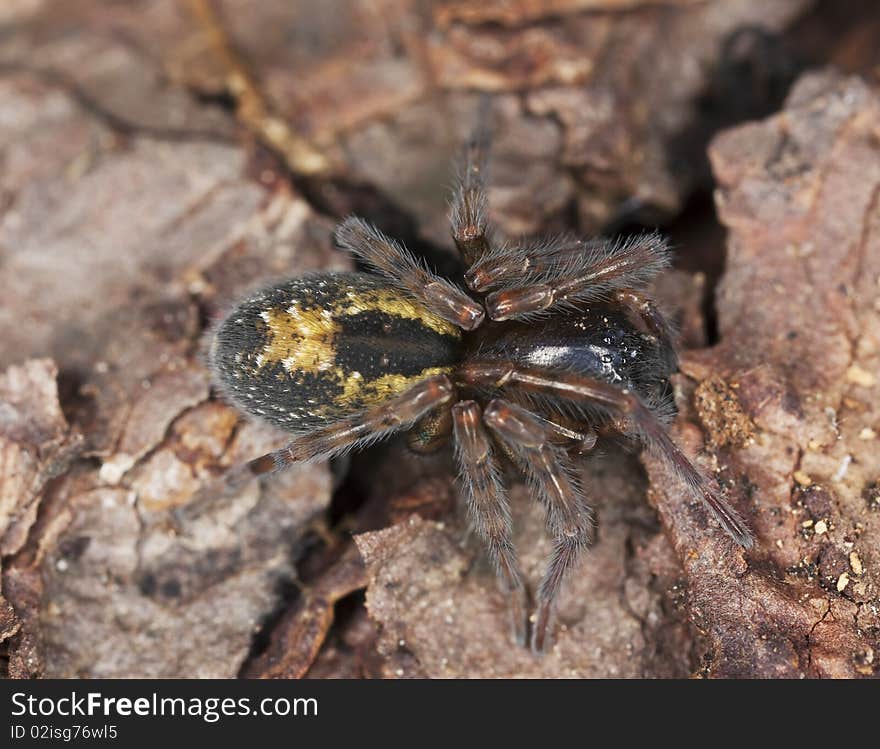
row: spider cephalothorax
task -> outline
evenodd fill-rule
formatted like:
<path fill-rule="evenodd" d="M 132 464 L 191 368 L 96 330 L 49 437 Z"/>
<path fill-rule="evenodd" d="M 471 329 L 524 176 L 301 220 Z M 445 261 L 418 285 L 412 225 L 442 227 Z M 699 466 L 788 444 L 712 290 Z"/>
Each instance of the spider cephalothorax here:
<path fill-rule="evenodd" d="M 412 427 L 413 443 L 426 449 L 452 437 L 464 496 L 473 526 L 485 544 L 503 586 L 509 592 L 517 640 L 527 639 L 526 589 L 512 542 L 511 518 L 500 463 L 509 459 L 524 472 L 543 507 L 555 547 L 536 595 L 531 647 L 543 650 L 553 604 L 563 580 L 593 539 L 593 515 L 575 469 L 574 458 L 594 446 L 599 431 L 629 432 L 668 463 L 691 492 L 700 499 L 737 543 L 749 547 L 753 537 L 741 518 L 671 440 L 662 421 L 671 408 L 667 377 L 676 369 L 675 348 L 666 322 L 643 288 L 669 262 L 666 243 L 654 233 L 619 242 L 561 238 L 534 244 L 492 245 L 488 234 L 483 159 L 486 139 L 477 136 L 467 145 L 461 178 L 452 203 L 452 235 L 467 269 L 464 279 L 472 293 L 433 273 L 400 245 L 360 219 L 350 218 L 337 227 L 337 242 L 365 261 L 376 273 L 326 273 L 290 280 L 266 288 L 240 303 L 217 328 L 211 348 L 212 363 L 220 388 L 240 407 L 295 434 L 288 447 L 251 462 L 242 473 L 259 475 L 297 462 L 327 458 Z"/>

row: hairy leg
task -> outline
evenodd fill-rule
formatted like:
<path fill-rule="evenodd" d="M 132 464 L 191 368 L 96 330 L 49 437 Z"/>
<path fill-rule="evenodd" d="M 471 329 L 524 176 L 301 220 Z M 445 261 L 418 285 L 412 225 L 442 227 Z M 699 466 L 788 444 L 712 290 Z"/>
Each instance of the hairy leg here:
<path fill-rule="evenodd" d="M 428 413 L 453 399 L 454 389 L 447 375 L 436 375 L 425 379 L 393 398 L 362 413 L 342 420 L 294 439 L 286 447 L 250 462 L 252 472 L 256 474 L 282 469 L 294 463 L 305 462 L 328 458 L 346 451 L 351 448 L 371 443 L 411 425 Z"/>
<path fill-rule="evenodd" d="M 463 401 L 452 406 L 457 461 L 460 471 L 460 481 L 467 504 L 471 524 L 486 546 L 500 583 L 509 596 L 515 637 L 520 644 L 526 644 L 526 622 L 525 613 L 526 591 L 512 539 L 512 522 L 507 495 L 501 479 L 500 467 L 493 453 L 492 444 L 483 426 L 481 409 L 475 401 Z"/>
<path fill-rule="evenodd" d="M 754 542 L 754 536 L 743 519 L 712 484 L 680 450 L 654 412 L 632 391 L 620 388 L 597 379 L 571 373 L 552 373 L 493 362 L 475 362 L 461 367 L 456 375 L 463 385 L 502 389 L 511 385 L 527 391 L 552 394 L 558 397 L 598 407 L 613 416 L 624 418 L 634 429 L 645 445 L 668 464 L 695 497 L 699 499 L 733 539 L 743 547 L 750 548 Z"/>
<path fill-rule="evenodd" d="M 465 145 L 457 177 L 457 185 L 452 196 L 450 218 L 453 239 L 466 266 L 470 266 L 489 251 L 488 226 L 488 202 L 486 194 L 486 166 L 489 147 L 489 133 L 482 123 L 475 130 Z M 480 119 L 485 119 L 486 114 L 483 110 L 480 115 Z"/>
<path fill-rule="evenodd" d="M 643 331 L 654 337 L 664 348 L 668 354 L 667 358 L 669 367 L 674 370 L 678 365 L 678 360 L 674 345 L 675 335 L 672 327 L 666 317 L 662 314 L 653 300 L 640 291 L 633 289 L 621 289 L 615 293 L 615 298 L 629 313 L 630 317 L 637 326 Z"/>
<path fill-rule="evenodd" d="M 564 442 L 567 448 L 572 449 L 580 454 L 588 453 L 594 448 L 598 440 L 598 435 L 595 430 L 588 428 L 573 429 L 560 423 L 545 418 L 536 414 L 531 415 L 544 424 L 551 436 L 555 437 L 554 442 Z"/>
<path fill-rule="evenodd" d="M 483 322 L 485 315 L 483 307 L 460 288 L 434 273 L 402 246 L 362 219 L 353 217 L 347 219 L 337 227 L 336 238 L 340 245 L 362 259 L 393 284 L 440 317 L 465 330 L 473 330 Z"/>
<path fill-rule="evenodd" d="M 187 525 L 239 491 L 255 478 L 283 470 L 297 463 L 332 457 L 357 446 L 365 445 L 412 425 L 453 399 L 454 387 L 447 376 L 438 375 L 423 380 L 397 396 L 362 413 L 296 438 L 282 449 L 269 453 L 229 470 L 215 481 L 199 490 L 187 504 L 174 510 L 172 521 L 180 533 L 184 532 Z"/>
<path fill-rule="evenodd" d="M 541 278 L 545 278 L 563 263 L 571 263 L 580 255 L 597 252 L 607 245 L 607 241 L 602 239 L 588 240 L 581 239 L 571 236 L 564 235 L 541 240 L 532 244 L 508 244 L 490 248 L 469 267 L 465 274 L 465 282 L 470 289 L 481 294 L 500 287 L 512 286 L 523 281 L 536 282 Z"/>
<path fill-rule="evenodd" d="M 502 251 L 491 254 L 487 260 L 471 269 L 466 277 L 469 283 L 483 289 L 493 286 L 502 286 L 486 296 L 486 309 L 491 319 L 498 321 L 528 317 L 540 313 L 612 297 L 618 290 L 642 287 L 669 264 L 667 242 L 657 233 L 643 235 L 616 242 L 580 242 L 565 239 L 528 249 L 510 250 L 510 258 Z M 524 277 L 527 281 L 518 283 L 516 279 Z"/>
<path fill-rule="evenodd" d="M 573 465 L 564 450 L 553 446 L 550 441 L 555 433 L 544 420 L 517 405 L 495 398 L 486 408 L 484 419 L 489 428 L 513 450 L 518 453 L 527 471 L 531 484 L 545 506 L 547 526 L 554 540 L 554 549 L 538 590 L 536 611 L 532 636 L 532 647 L 535 652 L 542 652 L 545 648 L 547 632 L 554 604 L 565 576 L 577 563 L 583 551 L 591 544 L 594 524 L 592 511 L 576 478 Z"/>

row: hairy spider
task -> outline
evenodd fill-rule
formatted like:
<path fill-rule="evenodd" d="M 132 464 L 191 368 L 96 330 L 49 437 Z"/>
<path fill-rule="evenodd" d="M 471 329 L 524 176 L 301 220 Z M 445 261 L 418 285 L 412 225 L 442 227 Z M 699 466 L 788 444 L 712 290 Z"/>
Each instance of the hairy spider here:
<path fill-rule="evenodd" d="M 294 463 L 328 458 L 409 428 L 412 446 L 426 451 L 453 437 L 461 489 L 473 527 L 484 543 L 510 601 L 517 641 L 527 641 L 526 589 L 512 542 L 512 521 L 500 463 L 507 458 L 525 473 L 535 497 L 543 503 L 554 549 L 536 594 L 530 645 L 537 652 L 544 650 L 553 605 L 564 579 L 593 540 L 594 516 L 575 468 L 575 457 L 591 449 L 600 433 L 629 433 L 663 459 L 739 545 L 750 547 L 754 540 L 745 522 L 669 437 L 663 420 L 672 408 L 668 377 L 677 368 L 676 352 L 667 322 L 643 288 L 668 262 L 667 244 L 656 232 L 617 242 L 565 238 L 497 246 L 490 241 L 484 180 L 487 137 L 480 131 L 468 142 L 451 207 L 452 237 L 467 268 L 464 279 L 473 294 L 434 273 L 398 243 L 359 218 L 348 218 L 337 227 L 336 241 L 370 266 L 376 273 L 324 273 L 291 279 L 263 289 L 237 305 L 216 329 L 211 348 L 212 366 L 221 389 L 240 408 L 295 434 L 288 446 L 241 467 L 232 481 L 281 469 Z"/>

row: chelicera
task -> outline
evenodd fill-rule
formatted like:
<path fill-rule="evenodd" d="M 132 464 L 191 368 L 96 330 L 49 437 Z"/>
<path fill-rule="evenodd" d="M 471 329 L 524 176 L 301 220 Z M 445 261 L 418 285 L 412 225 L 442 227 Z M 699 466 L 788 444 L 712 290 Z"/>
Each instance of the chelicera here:
<path fill-rule="evenodd" d="M 656 233 L 618 241 L 559 238 L 535 243 L 495 244 L 490 240 L 485 185 L 486 136 L 478 132 L 467 145 L 451 206 L 452 237 L 466 267 L 463 287 L 432 272 L 398 243 L 359 218 L 348 218 L 337 227 L 336 241 L 367 264 L 374 273 L 324 273 L 288 280 L 265 288 L 238 304 L 215 330 L 210 356 L 219 387 L 239 408 L 293 433 L 290 444 L 239 469 L 230 481 L 278 470 L 297 462 L 326 459 L 407 429 L 415 449 L 429 450 L 452 438 L 462 493 L 472 525 L 485 546 L 510 601 L 516 639 L 525 644 L 530 621 L 532 649 L 545 649 L 553 607 L 565 577 L 574 570 L 594 538 L 594 516 L 575 461 L 607 433 L 625 433 L 661 457 L 739 545 L 751 547 L 754 537 L 740 516 L 670 438 L 664 422 L 673 409 L 668 379 L 678 364 L 669 324 L 645 291 L 648 282 L 669 263 L 667 243 Z M 536 592 L 534 616 L 527 617 L 527 590 L 512 541 L 512 520 L 501 468 L 508 460 L 521 470 L 544 509 L 554 548 Z"/>

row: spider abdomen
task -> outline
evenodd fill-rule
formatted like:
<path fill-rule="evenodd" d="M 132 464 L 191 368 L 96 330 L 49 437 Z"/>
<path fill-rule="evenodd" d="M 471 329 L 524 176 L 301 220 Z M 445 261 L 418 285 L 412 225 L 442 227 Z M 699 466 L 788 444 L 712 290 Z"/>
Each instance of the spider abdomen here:
<path fill-rule="evenodd" d="M 431 375 L 451 372 L 459 358 L 461 332 L 377 277 L 356 273 L 329 273 L 288 280 L 262 289 L 239 303 L 218 326 L 211 349 L 212 367 L 220 387 L 241 409 L 295 433 L 310 430 L 384 401 Z"/>

